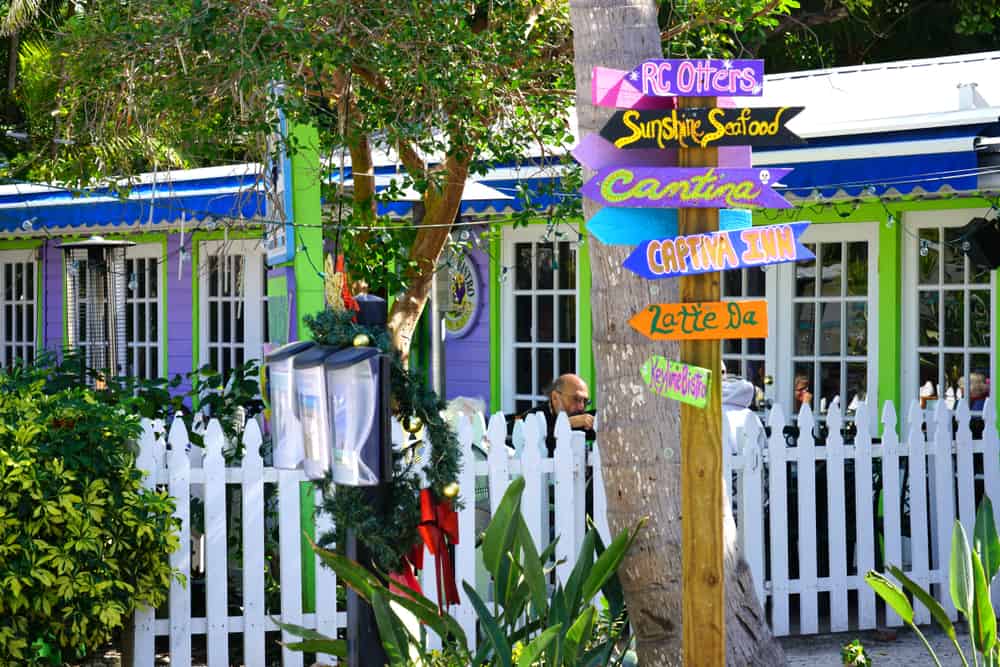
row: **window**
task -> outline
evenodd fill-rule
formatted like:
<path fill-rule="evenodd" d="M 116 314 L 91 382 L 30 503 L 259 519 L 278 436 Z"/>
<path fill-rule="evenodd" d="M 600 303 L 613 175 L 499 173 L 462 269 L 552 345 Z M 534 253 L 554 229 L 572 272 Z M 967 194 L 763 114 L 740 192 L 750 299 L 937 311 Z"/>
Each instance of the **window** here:
<path fill-rule="evenodd" d="M 909 358 L 905 362 L 910 368 L 905 391 L 915 392 L 923 408 L 932 408 L 938 400 L 944 400 L 951 410 L 959 399 L 966 399 L 972 411 L 979 411 L 990 392 L 992 356 L 992 304 L 991 271 L 974 265 L 961 251 L 957 228 L 949 219 L 956 216 L 962 225 L 970 218 L 969 214 L 943 212 L 936 218 L 916 215 L 917 223 L 906 230 L 914 237 L 909 240 L 910 267 L 916 279 L 903 284 L 916 299 L 910 324 L 914 345 L 903 348 Z"/>
<path fill-rule="evenodd" d="M 542 238 L 545 227 L 511 230 L 506 236 L 504 266 L 511 267 L 504 279 L 504 335 L 508 342 L 505 346 L 503 402 L 506 410 L 523 411 L 547 399 L 545 388 L 562 373 L 575 372 L 577 367 L 577 269 L 575 244 L 568 241 L 549 241 Z"/>
<path fill-rule="evenodd" d="M 756 385 L 756 407 L 761 407 L 765 393 L 766 339 L 729 339 L 722 341 L 722 358 L 726 368 L 727 374 L 741 377 Z M 759 267 L 723 272 L 720 276 L 722 300 L 761 299 L 766 298 L 765 279 L 765 271 Z"/>
<path fill-rule="evenodd" d="M 803 403 L 808 402 L 818 417 L 825 415 L 834 399 L 839 397 L 842 410 L 846 416 L 852 415 L 861 401 L 878 399 L 867 392 L 877 390 L 876 321 L 870 315 L 877 310 L 877 223 L 846 223 L 810 226 L 803 238 L 805 244 L 816 256 L 815 260 L 784 265 L 781 294 L 785 295 L 772 315 L 778 318 L 782 332 L 779 400 L 796 415 Z"/>
<path fill-rule="evenodd" d="M 125 301 L 125 335 L 129 373 L 137 378 L 152 379 L 160 376 L 162 319 L 161 306 L 161 270 L 162 246 L 157 243 L 130 247 L 126 250 L 125 271 L 126 284 Z"/>
<path fill-rule="evenodd" d="M 37 283 L 37 265 L 31 251 L 10 251 L 0 253 L 0 367 L 8 367 L 20 360 L 30 363 L 34 360 L 36 343 Z"/>
<path fill-rule="evenodd" d="M 201 363 L 227 375 L 232 369 L 250 359 L 261 359 L 265 322 L 264 257 L 263 250 L 258 241 L 230 241 L 226 242 L 204 242 L 201 247 L 200 263 Z"/>

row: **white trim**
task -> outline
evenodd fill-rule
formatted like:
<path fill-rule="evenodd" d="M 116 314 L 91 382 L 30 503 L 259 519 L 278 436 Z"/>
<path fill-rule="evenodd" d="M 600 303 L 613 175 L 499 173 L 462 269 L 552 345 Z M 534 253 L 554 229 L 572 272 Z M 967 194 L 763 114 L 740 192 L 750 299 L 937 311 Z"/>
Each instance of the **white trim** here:
<path fill-rule="evenodd" d="M 158 377 L 167 377 L 166 325 L 167 321 L 167 302 L 166 287 L 162 263 L 166 261 L 162 242 L 153 242 L 126 247 L 125 266 L 127 267 L 128 261 L 138 259 L 152 260 L 156 262 L 155 269 L 151 272 L 155 275 L 157 288 L 156 295 L 157 336 L 156 347 Z M 126 319 L 133 315 L 128 308 L 131 292 L 126 284 Z M 129 341 L 126 341 L 126 350 L 131 364 L 131 355 L 128 350 Z M 136 368 L 131 366 L 132 375 L 136 375 Z M 148 305 L 150 301 L 148 297 L 143 299 Z M 126 276 L 126 280 L 130 280 L 132 276 Z"/>
<path fill-rule="evenodd" d="M 835 123 L 813 123 L 796 125 L 794 120 L 789 123 L 789 128 L 805 139 L 813 138 L 872 134 L 923 129 L 937 127 L 958 126 L 997 122 L 1000 117 L 1000 107 L 985 107 L 972 110 L 953 111 L 894 117 L 847 121 Z"/>
<path fill-rule="evenodd" d="M 4 327 L 4 313 L 2 307 L 8 303 L 4 298 L 5 291 L 3 266 L 7 264 L 27 264 L 33 269 L 32 282 L 33 291 L 28 302 L 33 306 L 33 316 L 30 322 L 21 324 L 31 329 L 32 334 L 33 350 L 37 352 L 40 346 L 42 336 L 38 326 L 40 303 L 39 296 L 41 285 L 41 264 L 36 258 L 34 250 L 28 249 L 24 250 L 10 250 L 0 251 L 0 367 L 4 366 L 13 359 L 6 359 L 4 350 L 8 344 L 7 334 Z M 23 347 L 27 340 L 23 340 L 17 347 Z"/>
<path fill-rule="evenodd" d="M 263 354 L 264 310 L 264 297 L 263 288 L 265 271 L 264 264 L 265 252 L 260 242 L 253 240 L 231 240 L 227 242 L 221 241 L 202 241 L 199 250 L 199 328 L 199 366 L 210 364 L 209 345 L 210 324 L 209 319 L 209 285 L 208 262 L 210 256 L 216 255 L 223 249 L 228 256 L 243 256 L 247 258 L 244 264 L 245 275 L 241 281 L 244 289 L 243 296 L 244 339 L 242 343 L 221 343 L 232 348 L 241 345 L 244 351 L 243 360 L 262 359 Z"/>
<path fill-rule="evenodd" d="M 854 145 L 765 151 L 754 151 L 752 155 L 753 166 L 877 158 L 937 154 L 975 151 L 975 136 L 962 137 L 942 139 L 872 143 Z"/>
<path fill-rule="evenodd" d="M 868 262 L 869 268 L 867 294 L 864 301 L 868 304 L 867 319 L 866 389 L 869 405 L 873 396 L 878 396 L 878 312 L 879 265 L 878 222 L 813 224 L 808 228 L 800 240 L 804 243 L 830 243 L 863 241 L 868 243 Z M 794 292 L 796 263 L 778 265 L 776 298 L 770 301 L 774 307 L 769 319 L 776 322 L 777 331 L 775 359 L 778 372 L 775 377 L 772 400 L 791 406 L 791 384 L 794 379 L 794 349 L 795 299 Z M 859 301 L 860 297 L 838 297 L 815 297 L 807 300 L 819 304 L 825 300 L 839 302 Z M 841 396 L 841 408 L 845 411 L 852 397 Z M 846 331 L 846 321 L 841 318 L 841 345 Z M 843 361 L 849 357 L 838 353 L 829 357 Z M 812 387 L 813 394 L 818 395 L 819 387 Z M 818 308 L 813 317 L 820 318 L 820 312 Z M 823 363 L 822 357 L 816 357 L 816 363 Z"/>

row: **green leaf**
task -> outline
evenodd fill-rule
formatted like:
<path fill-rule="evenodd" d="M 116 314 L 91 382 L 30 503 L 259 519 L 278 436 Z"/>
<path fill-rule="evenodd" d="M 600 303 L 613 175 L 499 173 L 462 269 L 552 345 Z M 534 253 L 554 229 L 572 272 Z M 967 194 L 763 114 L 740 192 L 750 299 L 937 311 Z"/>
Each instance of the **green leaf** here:
<path fill-rule="evenodd" d="M 577 616 L 581 603 L 581 598 L 588 605 L 591 598 L 582 598 L 583 586 L 587 581 L 594 565 L 595 530 L 591 529 L 586 534 L 577 557 L 576 562 L 567 580 L 565 589 L 567 609 L 570 616 Z"/>
<path fill-rule="evenodd" d="M 484 563 L 489 573 L 495 577 L 500 569 L 502 555 L 509 551 L 514 540 L 518 524 L 513 518 L 519 515 L 521 497 L 525 484 L 523 477 L 518 477 L 510 483 L 500 503 L 485 532 L 482 549 Z"/>
<path fill-rule="evenodd" d="M 975 600 L 971 615 L 971 623 L 974 642 L 978 650 L 985 655 L 991 652 L 996 644 L 997 636 L 997 623 L 990 597 L 989 585 L 986 579 L 982 563 L 977 553 L 972 552 L 971 558 L 973 571 Z"/>
<path fill-rule="evenodd" d="M 565 640 L 565 646 L 563 658 L 563 664 L 573 666 L 577 664 L 577 656 L 581 648 L 585 646 L 590 637 L 596 614 L 596 609 L 591 605 L 579 616 L 567 632 Z"/>
<path fill-rule="evenodd" d="M 977 511 L 974 530 L 975 549 L 979 554 L 987 580 L 991 582 L 1000 569 L 1000 538 L 997 533 L 992 504 L 988 496 L 984 495 Z"/>
<path fill-rule="evenodd" d="M 970 556 L 971 550 L 963 527 L 957 519 L 953 527 L 952 543 L 949 578 L 949 589 L 954 606 L 968 617 L 971 613 L 973 604 L 974 588 L 972 565 Z"/>
<path fill-rule="evenodd" d="M 322 562 L 334 570 L 340 579 L 358 593 L 361 597 L 370 602 L 374 588 L 382 586 L 376 577 L 369 571 L 357 563 L 337 553 L 318 546 L 310 540 L 313 551 L 319 556 Z"/>
<path fill-rule="evenodd" d="M 511 647 L 496 621 L 476 591 L 467 582 L 463 582 L 463 586 L 479 618 L 481 628 L 493 649 L 495 657 L 503 667 L 512 667 L 511 655 L 512 655 Z"/>
<path fill-rule="evenodd" d="M 562 625 L 556 625 L 547 629 L 523 648 L 516 667 L 531 667 L 549 645 L 559 635 Z"/>
<path fill-rule="evenodd" d="M 590 601 L 615 574 L 628 550 L 634 542 L 645 521 L 641 520 L 632 531 L 622 531 L 599 557 L 593 566 L 582 590 L 582 600 Z"/>
<path fill-rule="evenodd" d="M 953 643 L 957 641 L 957 634 L 953 625 L 944 609 L 937 600 L 904 574 L 899 568 L 890 565 L 886 568 L 895 578 L 901 582 L 904 588 L 908 591 L 929 610 L 933 618 Z"/>
<path fill-rule="evenodd" d="M 383 646 L 392 667 L 406 667 L 408 663 L 408 653 L 409 642 L 407 633 L 401 622 L 391 610 L 383 593 L 377 589 L 372 589 L 371 605 L 375 615 L 379 633 Z"/>
<path fill-rule="evenodd" d="M 532 603 L 534 607 L 534 616 L 544 618 L 547 614 L 547 588 L 544 571 L 544 561 L 541 560 L 526 523 L 522 516 L 519 525 L 519 541 L 523 550 L 523 573 L 527 584 L 530 590 Z"/>
<path fill-rule="evenodd" d="M 321 640 L 317 639 L 310 639 L 305 641 L 282 644 L 291 650 L 303 652 L 320 653 L 324 653 L 346 659 L 347 655 L 347 640 L 325 639 Z"/>
<path fill-rule="evenodd" d="M 875 571 L 869 571 L 865 576 L 865 581 L 876 593 L 882 599 L 908 624 L 913 624 L 913 609 L 905 594 L 890 580 L 883 575 Z"/>

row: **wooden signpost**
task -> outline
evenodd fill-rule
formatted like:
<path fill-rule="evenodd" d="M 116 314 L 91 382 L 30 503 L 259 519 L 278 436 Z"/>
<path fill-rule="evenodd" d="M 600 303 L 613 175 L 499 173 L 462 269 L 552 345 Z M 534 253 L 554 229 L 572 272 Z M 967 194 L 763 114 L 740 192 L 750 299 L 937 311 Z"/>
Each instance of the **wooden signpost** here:
<path fill-rule="evenodd" d="M 735 208 L 742 206 L 758 206 L 770 208 L 791 208 L 790 204 L 770 187 L 792 170 L 785 169 L 721 168 L 713 165 L 701 168 L 643 167 L 609 167 L 602 169 L 581 188 L 584 195 L 606 206 L 623 206 Z"/>
<path fill-rule="evenodd" d="M 618 148 L 637 149 L 726 145 L 777 146 L 803 144 L 803 140 L 785 126 L 788 121 L 802 111 L 803 107 L 772 107 L 732 109 L 717 108 L 705 109 L 675 109 L 664 111 L 630 109 L 616 112 L 600 131 L 600 135 Z"/>
<path fill-rule="evenodd" d="M 793 223 L 729 231 L 708 232 L 648 241 L 639 244 L 623 263 L 624 267 L 647 279 L 657 279 L 701 274 L 787 262 L 805 261 L 815 257 L 798 239 L 810 222 Z"/>
<path fill-rule="evenodd" d="M 767 302 L 763 300 L 666 304 L 653 304 L 631 318 L 628 323 L 640 333 L 654 340 L 708 340 L 742 338 L 766 338 L 768 333 Z"/>
<path fill-rule="evenodd" d="M 706 407 L 710 390 L 712 374 L 710 370 L 671 360 L 659 355 L 654 355 L 647 360 L 640 371 L 644 381 L 654 393 L 699 408 Z"/>

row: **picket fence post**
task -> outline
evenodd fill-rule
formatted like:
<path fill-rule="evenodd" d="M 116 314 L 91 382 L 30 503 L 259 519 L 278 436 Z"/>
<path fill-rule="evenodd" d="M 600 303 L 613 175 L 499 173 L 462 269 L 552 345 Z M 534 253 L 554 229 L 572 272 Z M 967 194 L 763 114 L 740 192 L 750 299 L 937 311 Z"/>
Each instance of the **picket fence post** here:
<path fill-rule="evenodd" d="M 592 482 L 593 492 L 593 517 L 598 533 L 606 546 L 611 543 L 612 536 L 607 517 L 607 498 L 603 478 L 601 451 L 599 439 L 593 443 L 591 453 Z"/>
<path fill-rule="evenodd" d="M 908 421 L 907 450 L 909 466 L 908 483 L 910 514 L 912 574 L 911 579 L 926 589 L 930 583 L 929 550 L 927 530 L 928 522 L 926 446 L 922 429 L 923 414 L 918 403 L 913 401 L 910 408 Z M 915 605 L 914 622 L 918 624 L 927 624 L 930 620 L 929 611 L 922 605 Z"/>
<path fill-rule="evenodd" d="M 830 623 L 832 632 L 839 632 L 848 630 L 848 604 L 846 551 L 847 545 L 846 511 L 838 511 L 833 508 L 846 508 L 845 448 L 842 432 L 843 423 L 840 398 L 835 396 L 830 406 L 826 421 L 828 432 L 826 443 L 827 471 L 827 498 L 829 577 L 831 581 L 830 600 Z M 856 508 L 856 523 L 862 522 L 867 515 L 864 508 Z"/>
<path fill-rule="evenodd" d="M 209 422 L 205 435 L 205 456 L 203 460 L 205 479 L 204 487 L 206 612 L 208 660 L 209 667 L 225 667 L 229 666 L 228 645 L 228 592 L 226 479 L 225 463 L 222 452 L 225 439 L 219 420 L 213 419 Z"/>
<path fill-rule="evenodd" d="M 814 634 L 818 632 L 817 564 L 815 556 L 817 552 L 815 484 L 816 472 L 815 420 L 810 406 L 805 402 L 799 412 L 798 421 L 799 434 L 794 454 L 797 464 L 798 545 L 800 631 L 804 634 Z"/>
<path fill-rule="evenodd" d="M 902 557 L 902 532 L 900 464 L 901 447 L 897 427 L 898 419 L 894 404 L 890 401 L 886 401 L 883 406 L 882 417 L 883 430 L 882 441 L 883 448 L 882 479 L 883 549 L 883 565 L 891 564 L 903 569 L 904 565 Z M 886 625 L 893 627 L 902 625 L 902 619 L 887 605 L 886 612 Z M 911 568 L 912 566 L 912 547 L 913 543 L 911 534 Z"/>
<path fill-rule="evenodd" d="M 747 417 L 742 435 L 742 440 L 739 444 L 743 462 L 739 471 L 740 493 L 738 504 L 740 545 L 743 556 L 750 568 L 753 578 L 756 593 L 763 609 L 766 605 L 765 576 L 764 510 L 763 501 L 763 478 L 764 460 L 761 445 L 765 437 L 763 426 L 756 415 L 751 414 Z"/>
<path fill-rule="evenodd" d="M 191 644 L 190 621 L 191 597 L 189 584 L 191 576 L 190 483 L 190 462 L 187 447 L 189 443 L 187 431 L 181 418 L 177 416 L 173 420 L 168 439 L 170 447 L 168 462 L 169 492 L 176 502 L 175 515 L 181 523 L 179 537 L 180 547 L 170 555 L 170 564 L 183 578 L 183 583 L 175 579 L 171 582 L 169 603 L 170 623 L 170 638 L 169 643 L 172 660 L 184 665 L 191 661 Z"/>
<path fill-rule="evenodd" d="M 545 457 L 544 448 L 545 432 L 539 432 L 537 421 L 529 418 L 523 422 L 524 446 L 521 453 L 521 468 L 525 483 L 525 489 L 523 497 L 522 510 L 528 529 L 537 549 L 541 552 L 547 539 L 543 514 L 548 514 L 548 488 L 542 468 L 542 462 Z"/>
<path fill-rule="evenodd" d="M 788 550 L 787 513 L 787 450 L 783 430 L 785 426 L 784 408 L 780 404 L 775 404 L 770 412 L 769 424 L 771 431 L 768 447 L 769 463 L 769 490 L 772 602 L 772 630 L 776 636 L 788 636 L 790 627 Z"/>
<path fill-rule="evenodd" d="M 252 420 L 248 425 L 244 437 L 245 450 L 242 468 L 243 594 L 244 643 L 244 660 L 246 667 L 263 667 L 265 663 L 265 583 L 264 578 L 265 554 L 264 525 L 261 519 L 264 515 L 264 491 L 263 462 L 259 450 L 263 439 L 256 421 Z"/>
<path fill-rule="evenodd" d="M 154 664 L 155 655 L 155 608 L 144 606 L 137 609 L 134 616 L 132 652 L 132 667 Z M 142 431 L 138 442 L 139 450 L 136 462 L 137 469 L 145 472 L 141 485 L 149 491 L 156 488 L 160 457 L 156 456 L 155 451 L 160 444 L 154 430 L 154 424 L 149 419 L 141 419 Z"/>
<path fill-rule="evenodd" d="M 860 402 L 855 415 L 856 431 L 854 449 L 856 526 L 855 560 L 858 576 L 862 578 L 871 570 L 875 568 L 874 512 L 873 475 L 873 456 L 870 414 L 869 407 L 866 402 Z M 876 609 L 874 592 L 862 581 L 858 587 L 858 624 L 860 629 L 868 629 L 876 627 Z M 883 484 L 885 479 L 884 468 L 886 460 L 883 456 Z"/>
<path fill-rule="evenodd" d="M 956 468 L 958 484 L 958 497 L 959 511 L 957 516 L 960 520 L 967 534 L 972 536 L 975 519 L 975 512 L 974 445 L 970 426 L 971 412 L 967 400 L 961 399 L 956 406 L 955 417 L 957 424 L 957 431 L 955 436 L 956 458 Z M 950 550 L 945 556 L 946 562 L 950 555 Z M 946 563 L 944 570 L 949 570 Z"/>
<path fill-rule="evenodd" d="M 486 438 L 489 445 L 487 457 L 489 468 L 489 491 L 491 515 L 496 513 L 497 509 L 509 483 L 510 477 L 510 466 L 508 450 L 506 444 L 506 421 L 502 412 L 498 412 L 490 418 Z"/>
<path fill-rule="evenodd" d="M 565 585 L 572 570 L 579 543 L 575 513 L 576 484 L 575 475 L 576 457 L 573 451 L 571 430 L 565 413 L 560 413 L 556 421 L 555 431 L 556 443 L 554 456 L 555 504 L 555 522 L 558 539 L 556 546 L 557 565 L 556 572 L 558 580 Z"/>
<path fill-rule="evenodd" d="M 476 516 L 475 467 L 475 458 L 472 447 L 474 440 L 474 425 L 468 418 L 463 417 L 458 420 L 457 433 L 462 455 L 462 466 L 459 476 L 459 488 L 465 505 L 459 513 L 459 543 L 455 550 L 455 570 L 461 603 L 456 610 L 457 621 L 464 631 L 471 650 L 476 650 L 476 617 L 467 593 L 461 582 L 468 581 L 475 587 L 476 579 L 476 552 L 475 545 L 476 537 L 475 522 Z"/>

